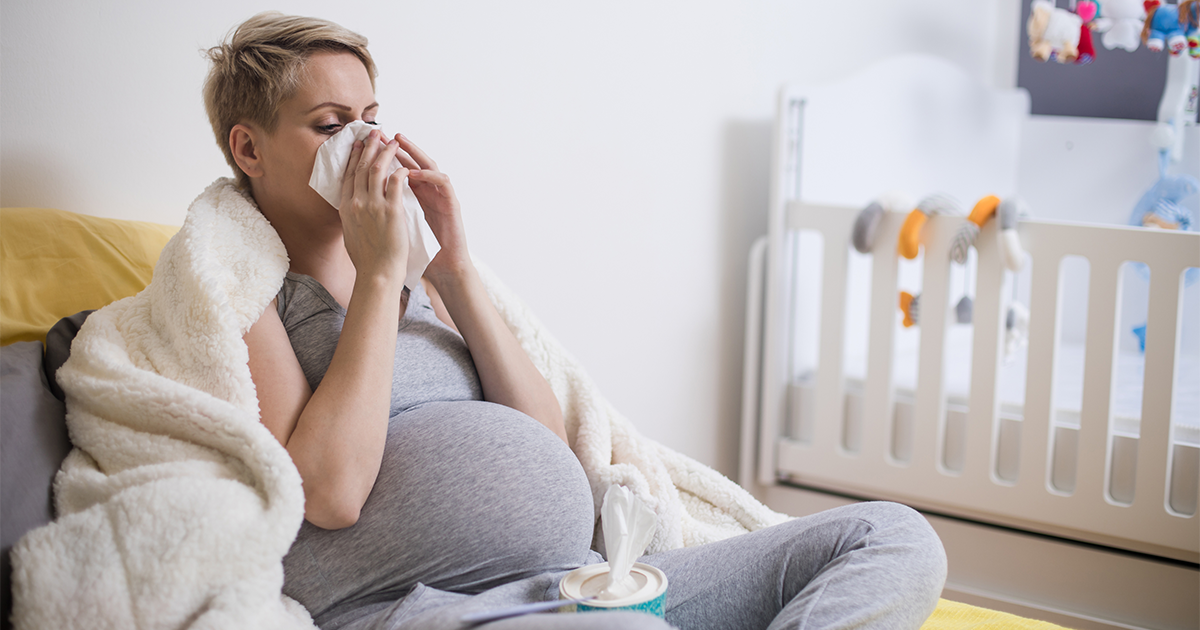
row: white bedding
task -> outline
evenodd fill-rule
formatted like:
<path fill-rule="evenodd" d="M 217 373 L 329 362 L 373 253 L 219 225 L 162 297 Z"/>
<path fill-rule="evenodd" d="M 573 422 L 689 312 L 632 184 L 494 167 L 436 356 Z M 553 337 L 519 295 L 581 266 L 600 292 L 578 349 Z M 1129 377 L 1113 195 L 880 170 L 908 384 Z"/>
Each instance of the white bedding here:
<path fill-rule="evenodd" d="M 1138 434 L 1137 427 L 1141 412 L 1145 356 L 1141 352 L 1122 350 L 1116 355 L 1116 376 L 1112 409 L 1115 431 L 1134 437 Z M 1173 397 L 1174 440 L 1200 446 L 1200 357 L 1183 353 L 1179 358 Z M 1078 427 L 1078 415 L 1082 404 L 1083 370 L 1086 360 L 1084 348 L 1081 344 L 1063 344 L 1059 349 L 1052 395 L 1056 423 Z M 947 398 L 967 399 L 970 390 L 972 326 L 955 325 L 950 327 L 947 335 L 944 374 Z M 897 332 L 893 360 L 893 381 L 898 391 L 915 392 L 918 369 L 919 332 L 915 329 L 904 329 Z M 1026 350 L 1022 350 L 1002 365 L 999 377 L 999 395 L 1001 404 L 1018 408 L 1024 405 L 1026 378 Z M 845 376 L 852 380 L 865 380 L 867 362 L 865 342 L 849 348 L 845 364 Z"/>

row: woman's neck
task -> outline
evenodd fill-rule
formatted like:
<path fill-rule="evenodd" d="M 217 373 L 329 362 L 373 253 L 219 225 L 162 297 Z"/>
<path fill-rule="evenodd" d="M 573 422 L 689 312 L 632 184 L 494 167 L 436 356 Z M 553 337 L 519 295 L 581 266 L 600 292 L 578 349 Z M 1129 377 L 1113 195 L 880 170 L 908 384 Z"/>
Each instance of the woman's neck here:
<path fill-rule="evenodd" d="M 308 217 L 300 217 L 293 213 L 276 213 L 269 207 L 261 208 L 264 215 L 276 230 L 288 253 L 290 271 L 310 276 L 322 284 L 343 307 L 348 305 L 356 275 L 354 266 L 345 247 L 340 221 L 336 214 L 322 221 L 312 220 Z"/>

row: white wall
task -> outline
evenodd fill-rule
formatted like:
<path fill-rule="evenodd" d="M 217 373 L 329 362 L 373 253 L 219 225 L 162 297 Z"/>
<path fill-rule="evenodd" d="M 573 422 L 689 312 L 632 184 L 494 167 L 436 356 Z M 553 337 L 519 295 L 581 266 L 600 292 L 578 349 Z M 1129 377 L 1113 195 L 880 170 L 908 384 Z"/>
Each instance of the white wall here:
<path fill-rule="evenodd" d="M 189 201 L 212 179 L 228 173 L 201 108 L 200 87 L 207 68 L 198 50 L 216 44 L 229 28 L 262 9 L 330 18 L 368 36 L 380 68 L 381 122 L 414 138 L 453 176 L 464 205 L 474 253 L 495 268 L 590 371 L 608 397 L 649 435 L 731 475 L 736 469 L 746 255 L 753 238 L 764 233 L 769 132 L 775 91 L 782 82 L 817 83 L 836 80 L 885 56 L 917 51 L 941 55 L 988 83 L 1012 86 L 1017 44 L 1015 2 L 942 0 L 834 2 L 607 1 L 603 2 L 342 2 L 212 0 L 202 3 L 6 0 L 0 8 L 0 205 L 60 208 L 87 214 L 180 224 Z"/>

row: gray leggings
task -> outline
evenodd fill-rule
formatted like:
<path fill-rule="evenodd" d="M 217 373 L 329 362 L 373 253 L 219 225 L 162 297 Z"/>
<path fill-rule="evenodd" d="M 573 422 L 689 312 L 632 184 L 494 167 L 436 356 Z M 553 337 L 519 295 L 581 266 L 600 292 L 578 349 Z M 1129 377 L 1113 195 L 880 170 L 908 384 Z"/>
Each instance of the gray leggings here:
<path fill-rule="evenodd" d="M 835 628 L 919 628 L 935 607 L 946 577 L 946 558 L 939 539 L 922 516 L 907 507 L 890 503 L 865 503 L 838 508 L 723 541 L 642 557 L 642 561 L 660 568 L 669 576 L 665 620 L 638 613 L 535 614 L 479 626 L 488 630 L 587 630 L 605 628 L 640 629 Z M 345 625 L 338 620 L 326 626 L 360 630 L 438 630 L 463 627 L 458 619 L 468 613 L 557 598 L 559 572 L 516 581 L 475 595 L 452 593 L 419 585 L 399 602 L 378 604 L 355 614 L 356 619 Z"/>

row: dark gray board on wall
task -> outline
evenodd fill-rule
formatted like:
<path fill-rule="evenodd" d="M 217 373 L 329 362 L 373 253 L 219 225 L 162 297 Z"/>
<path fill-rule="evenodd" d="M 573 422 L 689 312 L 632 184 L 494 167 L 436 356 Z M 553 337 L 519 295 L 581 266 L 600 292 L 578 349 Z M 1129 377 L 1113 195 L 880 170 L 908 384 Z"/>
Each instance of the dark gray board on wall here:
<path fill-rule="evenodd" d="M 1102 34 L 1092 32 L 1097 57 L 1092 63 L 1081 65 L 1038 61 L 1030 55 L 1026 29 L 1031 3 L 1027 0 L 1017 0 L 1023 3 L 1018 54 L 1018 86 L 1030 92 L 1032 114 L 1146 120 L 1155 120 L 1166 79 L 1168 52 L 1153 53 L 1141 45 L 1135 52 L 1129 52 L 1120 48 L 1109 50 L 1102 45 Z M 1064 0 L 1057 3 L 1062 8 L 1068 8 Z"/>

